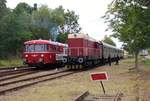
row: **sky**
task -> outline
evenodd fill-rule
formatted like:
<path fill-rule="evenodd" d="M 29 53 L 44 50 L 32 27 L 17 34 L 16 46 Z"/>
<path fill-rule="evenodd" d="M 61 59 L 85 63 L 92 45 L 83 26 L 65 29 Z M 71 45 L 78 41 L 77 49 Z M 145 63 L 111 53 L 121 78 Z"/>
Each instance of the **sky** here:
<path fill-rule="evenodd" d="M 53 9 L 61 5 L 63 6 L 63 8 L 75 11 L 76 14 L 79 15 L 79 23 L 82 28 L 82 32 L 89 35 L 97 40 L 102 40 L 106 34 L 108 36 L 112 34 L 112 32 L 110 31 L 105 31 L 107 28 L 107 24 L 105 23 L 103 18 L 101 18 L 105 13 L 107 11 L 108 5 L 109 4 L 113 1 L 111 0 L 7 0 L 7 7 L 12 8 L 12 9 L 16 7 L 17 4 L 21 2 L 25 2 L 32 6 L 33 6 L 34 3 L 37 3 L 38 6 L 43 5 L 48 5 L 49 8 L 53 8 Z M 122 43 L 121 43 L 116 39 L 113 38 L 113 40 L 117 45 L 117 47 L 121 48 Z"/>

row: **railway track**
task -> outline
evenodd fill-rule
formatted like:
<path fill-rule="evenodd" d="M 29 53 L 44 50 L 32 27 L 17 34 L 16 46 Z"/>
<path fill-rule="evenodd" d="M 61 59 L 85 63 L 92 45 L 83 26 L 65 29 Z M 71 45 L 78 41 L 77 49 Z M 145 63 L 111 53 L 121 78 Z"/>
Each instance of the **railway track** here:
<path fill-rule="evenodd" d="M 7 80 L 14 79 L 19 77 L 28 75 L 40 72 L 41 71 L 28 71 L 26 72 L 20 73 L 18 74 L 10 75 L 3 77 L 0 78 L 0 82 Z"/>
<path fill-rule="evenodd" d="M 17 66 L 15 67 L 4 67 L 0 68 L 0 71 L 11 70 L 12 70 L 16 68 L 25 68 L 29 66 Z"/>
<path fill-rule="evenodd" d="M 37 84 L 38 83 L 46 81 L 51 80 L 62 77 L 73 74 L 73 73 L 77 73 L 73 71 L 69 71 L 64 69 L 64 70 L 57 71 L 53 72 L 55 71 L 50 71 L 46 73 L 44 73 L 40 75 L 30 77 L 26 78 L 18 79 L 14 80 L 14 79 L 7 81 L 9 79 L 0 82 L 0 95 L 5 94 L 7 92 L 15 90 L 22 89 L 22 88 Z"/>
<path fill-rule="evenodd" d="M 86 91 L 76 97 L 73 101 L 83 101 L 85 97 L 89 95 L 89 93 L 90 92 Z"/>
<path fill-rule="evenodd" d="M 34 67 L 28 67 L 24 68 L 18 68 L 12 69 L 0 70 L 0 77 L 4 77 L 5 76 L 17 74 L 25 72 L 34 70 L 36 68 Z"/>
<path fill-rule="evenodd" d="M 84 93 L 78 97 L 77 96 L 76 100 L 73 101 L 122 101 L 123 99 L 122 100 L 123 94 L 124 93 L 118 92 L 115 94 L 113 94 L 109 95 L 111 94 L 106 94 L 98 96 L 90 95 L 89 93 L 86 92 Z M 88 96 L 85 95 L 89 94 Z"/>

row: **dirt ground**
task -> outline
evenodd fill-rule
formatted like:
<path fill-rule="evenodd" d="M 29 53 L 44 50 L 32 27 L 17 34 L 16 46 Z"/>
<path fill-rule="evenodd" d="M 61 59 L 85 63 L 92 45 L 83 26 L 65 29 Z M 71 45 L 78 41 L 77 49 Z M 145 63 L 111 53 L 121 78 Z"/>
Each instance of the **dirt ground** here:
<path fill-rule="evenodd" d="M 150 101 L 150 68 L 147 64 L 147 66 L 141 63 L 139 64 L 140 70 L 141 71 L 134 71 L 129 69 L 134 67 L 134 63 L 133 65 L 134 60 L 132 59 L 125 59 L 120 62 L 120 65 L 114 65 L 114 63 L 111 67 L 107 65 L 99 67 L 86 71 L 78 73 L 61 78 L 50 81 L 45 82 L 16 91 L 13 91 L 8 93 L 4 95 L 0 95 L 0 101 L 73 101 L 74 98 L 81 93 L 87 90 L 90 92 L 90 95 L 97 96 L 103 94 L 102 89 L 99 82 L 93 81 L 90 78 L 90 73 L 97 72 L 104 72 L 104 71 L 108 73 L 109 80 L 103 82 L 106 90 L 106 94 L 115 94 L 118 92 L 122 92 L 124 96 L 123 95 L 122 101 Z"/>

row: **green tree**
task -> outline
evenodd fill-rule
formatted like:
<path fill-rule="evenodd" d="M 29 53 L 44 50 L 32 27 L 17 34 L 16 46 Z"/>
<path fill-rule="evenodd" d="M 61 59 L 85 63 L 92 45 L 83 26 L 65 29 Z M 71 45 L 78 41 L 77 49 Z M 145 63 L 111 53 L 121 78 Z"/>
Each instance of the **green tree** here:
<path fill-rule="evenodd" d="M 79 33 L 81 29 L 81 28 L 78 22 L 79 18 L 79 16 L 74 13 L 76 12 L 68 10 L 65 12 L 63 11 L 65 10 L 60 10 L 64 13 L 62 13 L 63 17 L 64 17 L 63 22 L 61 25 L 59 25 L 60 30 L 59 31 L 60 34 L 58 35 L 56 40 L 59 42 L 61 42 L 66 43 L 68 34 L 73 33 Z"/>
<path fill-rule="evenodd" d="M 1 57 L 6 57 L 20 55 L 21 49 L 22 51 L 23 42 L 26 40 L 31 39 L 32 35 L 29 29 L 30 29 L 30 23 L 31 19 L 30 21 L 31 16 L 26 12 L 16 12 L 16 9 L 19 9 L 17 8 L 15 9 L 7 15 L 6 16 L 2 18 L 0 30 L 2 32 L 1 35 L 0 39 L 2 44 L 1 43 L 0 47 L 2 51 L 0 54 Z"/>
<path fill-rule="evenodd" d="M 50 33 L 51 28 L 55 25 L 54 21 L 52 20 L 51 13 L 53 11 L 46 6 L 44 5 L 42 6 L 35 11 L 33 12 L 32 16 L 31 25 L 32 23 L 32 28 L 31 28 L 34 38 L 34 39 L 38 39 L 40 38 L 45 39 L 49 39 L 51 38 Z"/>
<path fill-rule="evenodd" d="M 79 18 L 79 15 L 76 15 L 74 11 L 67 10 L 67 11 L 64 16 L 65 18 L 65 22 L 63 26 L 62 27 L 63 31 L 62 29 L 63 33 L 79 33 L 81 29 L 81 28 L 78 22 Z"/>
<path fill-rule="evenodd" d="M 6 0 L 0 0 L 0 25 L 1 23 L 0 28 L 0 37 L 1 35 L 0 40 L 1 40 L 0 45 L 0 58 L 3 57 L 3 53 L 6 52 L 2 50 L 5 48 L 4 42 L 2 41 L 6 40 L 2 37 L 4 37 L 4 33 L 5 27 L 3 25 L 7 24 L 2 20 L 7 16 L 7 14 L 11 13 L 10 12 L 10 8 L 9 10 L 6 6 Z"/>
<path fill-rule="evenodd" d="M 65 22 L 64 14 L 65 14 L 64 10 L 66 10 L 61 6 L 58 7 L 52 10 L 51 15 L 51 17 L 54 22 L 55 23 L 59 26 L 62 26 Z"/>
<path fill-rule="evenodd" d="M 129 3 L 134 2 L 136 2 L 139 6 L 144 7 L 148 7 L 146 8 L 150 7 L 150 1 L 148 0 L 128 0 Z"/>
<path fill-rule="evenodd" d="M 19 14 L 25 12 L 31 14 L 32 12 L 32 7 L 26 3 L 22 2 L 24 3 L 19 3 L 13 11 L 14 13 Z"/>
<path fill-rule="evenodd" d="M 111 45 L 116 46 L 115 42 L 110 38 L 112 37 L 108 37 L 106 36 L 105 36 L 103 41 L 102 39 L 102 41 Z"/>
<path fill-rule="evenodd" d="M 68 35 L 67 33 L 62 33 L 64 34 L 60 34 L 58 35 L 56 40 L 59 42 L 63 43 L 67 43 L 67 39 Z"/>
<path fill-rule="evenodd" d="M 53 41 L 54 40 L 53 37 L 54 39 L 54 34 L 52 34 L 53 29 L 57 29 L 59 33 L 59 34 L 63 34 L 66 33 L 66 34 L 75 32 L 78 33 L 80 29 L 78 22 L 79 16 L 75 14 L 75 12 L 67 10 L 65 13 L 65 9 L 61 6 L 58 7 L 54 9 L 50 9 L 46 6 L 44 5 L 42 6 L 35 11 L 33 12 L 32 17 L 32 31 L 35 39 L 41 38 L 44 39 L 50 39 L 50 37 Z M 67 35 L 59 35 L 57 36 L 60 37 L 55 40 L 62 42 L 59 40 L 63 39 L 62 40 L 63 43 L 64 38 L 66 38 L 65 40 L 67 40 L 67 37 L 66 37 L 63 37 Z"/>
<path fill-rule="evenodd" d="M 114 33 L 114 37 L 116 37 L 126 44 L 128 48 L 135 56 L 135 68 L 138 69 L 138 55 L 140 50 L 144 48 L 146 48 L 150 46 L 150 19 L 149 21 L 150 15 L 150 8 L 146 7 L 143 7 L 143 5 L 139 5 L 141 4 L 137 1 L 135 0 L 115 0 L 109 5 L 109 9 L 106 13 L 104 17 L 106 21 L 107 22 L 109 23 L 109 27 Z"/>
<path fill-rule="evenodd" d="M 6 0 L 0 0 L 0 19 L 1 21 L 2 17 L 6 15 L 8 11 L 8 8 L 6 6 Z"/>
<path fill-rule="evenodd" d="M 58 34 L 58 33 L 55 32 L 62 32 L 60 31 L 62 27 L 63 26 L 72 26 L 72 24 L 76 23 L 78 19 L 78 17 L 74 14 L 76 13 L 72 13 L 71 16 L 69 16 L 67 11 L 66 13 L 62 6 L 57 7 L 59 8 L 54 9 L 50 9 L 46 6 L 42 6 L 38 8 L 37 9 L 37 4 L 34 4 L 34 8 L 29 5 L 25 3 L 19 3 L 16 7 L 16 8 L 11 10 L 6 7 L 6 2 L 5 0 L 1 0 L 0 3 L 0 28 L 0 41 L 1 39 L 0 46 L 0 58 L 4 57 L 5 58 L 6 57 L 19 55 L 22 49 L 23 43 L 25 41 L 31 39 L 40 39 L 38 38 L 47 39 L 55 37 L 51 35 Z M 59 34 L 57 38 L 59 42 L 66 42 L 68 32 L 64 34 Z M 71 19 L 76 19 L 75 21 L 73 20 L 68 20 L 68 18 Z M 70 27 L 73 28 L 78 28 L 76 27 Z M 67 20 L 66 21 L 66 16 L 67 16 Z M 70 21 L 69 24 L 67 21 Z"/>

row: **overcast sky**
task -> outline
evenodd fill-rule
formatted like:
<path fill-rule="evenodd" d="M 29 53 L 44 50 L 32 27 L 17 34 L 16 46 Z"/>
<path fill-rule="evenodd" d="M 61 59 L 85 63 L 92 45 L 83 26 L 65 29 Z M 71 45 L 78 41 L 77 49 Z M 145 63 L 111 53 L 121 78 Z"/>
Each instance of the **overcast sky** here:
<path fill-rule="evenodd" d="M 105 13 L 107 10 L 108 4 L 109 4 L 113 1 L 111 0 L 7 0 L 7 6 L 11 8 L 15 8 L 17 4 L 21 2 L 25 2 L 32 6 L 33 6 L 34 3 L 36 3 L 39 5 L 37 6 L 44 5 L 42 4 L 48 5 L 49 8 L 55 8 L 61 5 L 66 9 L 73 10 L 78 14 L 80 19 L 79 18 L 79 23 L 82 28 L 82 32 L 87 33 L 92 37 L 98 40 L 102 40 L 103 39 L 105 35 L 109 35 L 113 33 L 110 31 L 105 31 L 107 27 L 108 26 L 104 23 L 104 19 L 101 18 Z M 117 41 L 119 40 L 113 39 L 116 42 L 117 46 L 117 47 L 121 47 L 121 43 Z"/>

